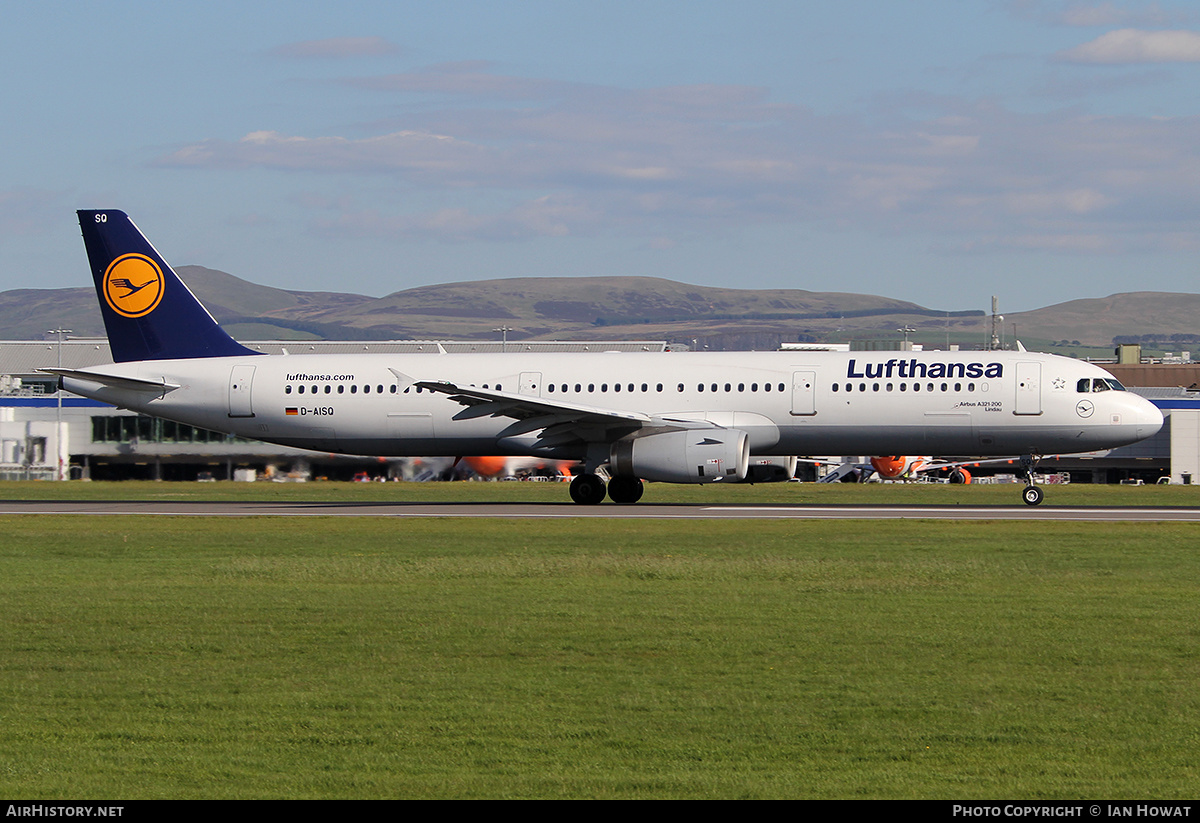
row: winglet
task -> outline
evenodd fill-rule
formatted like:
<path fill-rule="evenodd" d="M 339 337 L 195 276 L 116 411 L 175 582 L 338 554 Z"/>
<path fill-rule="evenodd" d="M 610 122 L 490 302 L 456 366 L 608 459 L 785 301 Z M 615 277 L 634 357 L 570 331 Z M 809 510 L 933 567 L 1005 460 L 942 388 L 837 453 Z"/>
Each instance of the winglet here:
<path fill-rule="evenodd" d="M 260 354 L 240 345 L 226 333 L 126 215 L 119 210 L 81 210 L 77 211 L 114 362 L 250 355 Z"/>

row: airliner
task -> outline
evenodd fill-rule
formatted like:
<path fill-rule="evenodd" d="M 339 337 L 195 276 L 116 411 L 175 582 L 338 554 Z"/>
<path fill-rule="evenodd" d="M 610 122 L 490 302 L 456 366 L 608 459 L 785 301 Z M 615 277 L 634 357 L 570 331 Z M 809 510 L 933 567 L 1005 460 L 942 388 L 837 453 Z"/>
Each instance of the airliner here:
<path fill-rule="evenodd" d="M 123 211 L 86 209 L 78 215 L 114 363 L 86 369 L 47 368 L 65 390 L 136 412 L 273 443 L 325 452 L 379 456 L 524 456 L 581 462 L 584 468 L 570 483 L 570 496 L 578 504 L 637 503 L 647 481 L 702 484 L 787 479 L 798 455 L 841 453 L 1013 456 L 1032 468 L 1041 455 L 1108 449 L 1140 441 L 1161 429 L 1162 413 L 1095 365 L 1053 355 L 1006 351 L 956 352 L 473 353 L 264 355 L 236 343 L 219 325 Z M 1026 504 L 1040 504 L 1043 490 L 1031 482 L 1022 493 Z"/>

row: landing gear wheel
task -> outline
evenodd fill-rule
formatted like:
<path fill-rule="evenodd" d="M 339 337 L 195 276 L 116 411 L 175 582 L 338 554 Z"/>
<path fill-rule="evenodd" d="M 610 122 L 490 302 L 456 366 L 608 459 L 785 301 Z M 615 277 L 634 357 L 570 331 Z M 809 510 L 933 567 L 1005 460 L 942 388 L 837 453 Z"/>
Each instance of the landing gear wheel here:
<path fill-rule="evenodd" d="M 1043 492 L 1037 485 L 1028 485 L 1023 490 L 1022 495 L 1024 502 L 1030 506 L 1037 506 L 1043 501 Z"/>
<path fill-rule="evenodd" d="M 639 478 L 627 476 L 612 477 L 608 485 L 608 496 L 617 504 L 634 504 L 640 500 L 644 491 L 644 484 Z"/>
<path fill-rule="evenodd" d="M 606 490 L 603 480 L 595 474 L 582 474 L 575 477 L 570 483 L 570 494 L 573 501 L 578 504 L 585 505 L 593 505 L 598 504 L 604 499 Z"/>

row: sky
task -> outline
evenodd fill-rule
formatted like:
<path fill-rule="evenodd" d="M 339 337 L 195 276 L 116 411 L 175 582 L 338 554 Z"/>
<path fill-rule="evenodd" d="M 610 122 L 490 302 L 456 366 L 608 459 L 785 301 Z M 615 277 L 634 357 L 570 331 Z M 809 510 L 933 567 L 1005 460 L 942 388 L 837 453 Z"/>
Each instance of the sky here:
<path fill-rule="evenodd" d="M 88 286 L 89 276 L 74 209 L 125 210 L 172 265 L 206 265 L 267 286 L 381 296 L 420 285 L 508 277 L 651 275 L 699 285 L 880 294 L 943 310 L 989 309 L 992 294 L 1006 312 L 1128 291 L 1200 292 L 1200 6 L 1189 0 L 779 0 L 412 2 L 81 2 L 0 0 L 0 289 Z"/>

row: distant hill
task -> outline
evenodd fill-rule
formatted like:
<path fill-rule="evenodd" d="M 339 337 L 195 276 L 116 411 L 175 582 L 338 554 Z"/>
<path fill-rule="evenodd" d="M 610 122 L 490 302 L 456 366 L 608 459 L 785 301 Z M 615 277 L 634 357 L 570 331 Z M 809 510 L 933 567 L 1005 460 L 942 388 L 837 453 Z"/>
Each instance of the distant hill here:
<path fill-rule="evenodd" d="M 986 343 L 991 321 L 980 311 L 945 311 L 883 296 L 790 289 L 753 290 L 706 287 L 646 277 L 524 278 L 433 285 L 404 290 L 379 298 L 347 293 L 294 291 L 258 285 L 224 272 L 197 266 L 182 266 L 176 270 L 231 335 L 243 339 L 497 339 L 496 328 L 509 327 L 508 339 L 663 339 L 698 343 L 714 349 L 766 349 L 797 340 L 895 339 L 904 325 L 917 330 L 910 338 L 936 345 L 948 340 L 972 347 Z M 1032 311 L 1006 315 L 1005 330 L 1010 340 L 1015 329 L 1023 340 L 1054 342 L 1066 340 L 1106 348 L 1118 335 L 1195 335 L 1200 295 L 1142 292 L 1071 301 Z M 93 288 L 0 291 L 0 339 L 40 339 L 50 327 L 72 328 L 77 336 L 104 334 Z"/>

